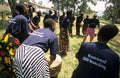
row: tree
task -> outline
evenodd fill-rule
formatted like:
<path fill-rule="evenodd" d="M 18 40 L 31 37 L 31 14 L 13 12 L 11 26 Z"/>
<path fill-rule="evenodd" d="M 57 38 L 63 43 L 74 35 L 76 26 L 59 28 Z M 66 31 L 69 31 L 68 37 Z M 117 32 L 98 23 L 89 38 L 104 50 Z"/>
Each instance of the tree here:
<path fill-rule="evenodd" d="M 25 2 L 29 2 L 29 0 L 8 0 L 8 1 L 11 11 L 12 14 L 16 9 L 15 10 L 15 6 L 17 2 L 16 1 L 22 2 L 20 1 Z M 33 0 L 33 1 L 34 1 L 35 0 Z"/>
<path fill-rule="evenodd" d="M 104 13 L 109 17 L 107 18 L 111 18 L 113 20 L 111 20 L 114 25 L 115 23 L 116 22 L 119 17 L 120 19 L 120 7 L 119 9 L 120 5 L 120 1 L 118 0 L 104 0 L 107 1 L 107 4 L 112 4 L 109 6 L 107 6 L 107 8 Z M 108 16 L 107 14 L 108 12 Z M 110 11 L 110 12 L 109 13 L 109 11 Z"/>
<path fill-rule="evenodd" d="M 5 3 L 5 0 L 0 0 L 0 4 L 1 4 Z"/>
<path fill-rule="evenodd" d="M 15 10 L 16 0 L 8 0 L 8 1 L 11 11 L 12 14 Z"/>
<path fill-rule="evenodd" d="M 54 3 L 55 8 L 54 9 L 60 10 L 60 8 L 63 12 L 65 10 L 72 9 L 75 13 L 75 11 L 80 12 L 84 11 L 82 12 L 84 12 L 88 6 L 87 7 L 87 2 L 90 2 L 95 5 L 97 0 L 49 0 L 52 1 L 53 5 Z"/>

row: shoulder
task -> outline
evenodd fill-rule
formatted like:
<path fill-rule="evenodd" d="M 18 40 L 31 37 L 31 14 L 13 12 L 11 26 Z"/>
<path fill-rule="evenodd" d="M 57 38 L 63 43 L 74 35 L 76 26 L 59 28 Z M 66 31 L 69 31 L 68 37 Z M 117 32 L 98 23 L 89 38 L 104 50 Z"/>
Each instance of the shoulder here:
<path fill-rule="evenodd" d="M 101 48 L 97 46 L 99 45 L 95 42 L 85 42 L 83 43 L 82 43 L 81 47 L 85 49 L 84 50 L 92 52 L 93 50 L 96 51 L 100 49 Z"/>
<path fill-rule="evenodd" d="M 28 19 L 23 15 L 17 15 L 16 17 L 15 15 L 15 19 L 26 20 Z"/>
<path fill-rule="evenodd" d="M 86 46 L 95 46 L 95 42 L 85 42 L 81 45 Z"/>
<path fill-rule="evenodd" d="M 46 35 L 50 37 L 57 37 L 57 35 L 48 28 L 45 28 L 41 29 L 36 29 L 35 31 L 44 33 L 44 35 Z"/>
<path fill-rule="evenodd" d="M 113 60 L 118 60 L 119 58 L 119 56 L 116 52 L 109 48 L 108 51 L 107 51 L 109 56 L 111 56 L 111 58 L 115 59 Z"/>

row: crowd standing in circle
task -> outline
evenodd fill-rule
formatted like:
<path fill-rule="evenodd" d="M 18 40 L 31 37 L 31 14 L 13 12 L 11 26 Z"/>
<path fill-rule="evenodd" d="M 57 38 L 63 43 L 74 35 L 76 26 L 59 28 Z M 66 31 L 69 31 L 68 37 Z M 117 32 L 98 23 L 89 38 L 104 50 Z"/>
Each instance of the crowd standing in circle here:
<path fill-rule="evenodd" d="M 73 26 L 75 25 L 76 30 L 75 28 L 76 33 L 75 34 L 78 38 L 81 37 L 83 38 L 83 42 L 81 43 L 81 47 L 77 54 L 76 53 L 76 57 L 81 64 L 78 65 L 78 66 L 73 72 L 72 78 L 77 78 L 81 77 L 86 78 L 90 77 L 93 78 L 93 73 L 86 75 L 84 75 L 90 71 L 90 73 L 93 67 L 94 70 L 94 68 L 98 70 L 98 71 L 99 72 L 95 71 L 97 73 L 95 78 L 99 78 L 97 77 L 104 78 L 108 78 L 108 76 L 108 74 L 111 74 L 113 76 L 109 76 L 109 78 L 115 78 L 113 77 L 118 78 L 118 67 L 119 69 L 118 62 L 118 56 L 107 46 L 107 42 L 113 38 L 118 33 L 118 29 L 114 27 L 116 27 L 116 26 L 109 24 L 104 26 L 100 28 L 100 23 L 98 19 L 96 14 L 93 15 L 93 18 L 90 18 L 87 14 L 85 19 L 84 17 L 85 13 L 81 12 L 76 18 L 72 10 L 68 10 L 58 17 L 57 11 L 55 9 L 54 11 L 50 10 L 45 15 L 43 21 L 44 27 L 43 25 L 43 29 L 38 23 L 42 22 L 41 18 L 42 14 L 41 11 L 37 11 L 35 16 L 34 17 L 33 12 L 35 12 L 34 8 L 30 5 L 26 3 L 20 3 L 16 5 L 16 11 L 13 13 L 12 18 L 9 22 L 5 33 L 11 33 L 14 37 L 19 39 L 21 44 L 17 50 L 16 54 L 15 55 L 14 67 L 16 70 L 16 77 L 25 78 L 30 78 L 34 77 L 41 78 L 57 78 L 58 74 L 54 77 L 51 77 L 51 75 L 48 62 L 46 60 L 44 54 L 46 51 L 47 53 L 50 48 L 50 60 L 53 61 L 58 58 L 55 56 L 60 52 L 61 56 L 65 56 L 68 54 L 66 53 L 70 51 L 70 42 L 69 37 L 73 36 Z M 97 58 L 95 59 L 94 60 L 99 62 L 99 61 L 104 64 L 104 67 L 107 67 L 106 65 L 110 64 L 111 62 L 113 65 L 115 60 L 116 66 L 108 66 L 108 69 L 106 68 L 101 67 L 97 65 L 93 66 L 94 65 L 85 59 L 92 60 L 93 60 L 93 57 Z M 94 38 L 95 34 L 95 29 L 97 25 L 98 27 L 98 37 L 98 42 L 92 42 Z M 59 29 L 60 31 L 58 36 L 54 33 L 56 26 L 55 28 L 56 23 L 59 23 Z M 105 53 L 111 56 L 111 58 L 107 58 L 107 56 L 104 60 L 101 56 L 106 57 L 104 55 Z M 12 28 L 11 29 L 12 22 L 16 22 L 16 27 Z M 89 35 L 90 37 L 90 43 L 86 43 L 86 40 Z M 95 53 L 94 51 L 93 54 L 91 49 L 95 49 Z M 86 72 L 86 67 L 91 69 L 87 71 Z M 110 35 L 106 33 L 110 33 L 111 30 L 112 31 L 111 35 Z M 114 61 L 110 61 L 109 59 L 113 59 Z M 104 77 L 100 74 L 102 74 L 106 75 Z M 110 29 L 113 27 L 114 31 Z M 115 72 L 115 75 L 111 73 L 114 73 L 111 71 Z M 85 74 L 83 74 L 78 74 L 83 72 Z M 83 21 L 83 25 L 82 27 L 82 23 Z M 103 60 L 102 62 L 99 60 Z M 115 68 L 115 69 L 112 68 L 116 67 Z M 110 73 L 107 71 L 110 71 Z M 89 52 L 90 49 L 90 54 Z M 98 52 L 103 52 L 101 53 Z M 108 61 L 109 63 L 106 62 Z"/>

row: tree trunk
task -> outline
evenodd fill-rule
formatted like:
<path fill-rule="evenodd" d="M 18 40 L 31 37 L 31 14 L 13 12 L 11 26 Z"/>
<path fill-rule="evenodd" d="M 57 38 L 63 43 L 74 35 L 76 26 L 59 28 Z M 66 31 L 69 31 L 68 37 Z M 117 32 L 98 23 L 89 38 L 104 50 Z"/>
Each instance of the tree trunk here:
<path fill-rule="evenodd" d="M 16 2 L 16 0 L 8 0 L 8 1 L 11 11 L 12 14 L 16 9 L 15 8 Z"/>

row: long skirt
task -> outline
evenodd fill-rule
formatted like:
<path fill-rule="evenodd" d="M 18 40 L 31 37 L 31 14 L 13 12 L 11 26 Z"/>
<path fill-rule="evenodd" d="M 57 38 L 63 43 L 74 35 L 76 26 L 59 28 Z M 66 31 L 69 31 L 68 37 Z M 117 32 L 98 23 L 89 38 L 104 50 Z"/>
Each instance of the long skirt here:
<path fill-rule="evenodd" d="M 67 29 L 61 28 L 61 30 L 59 38 L 59 47 L 60 51 L 66 54 L 67 51 L 69 51 L 69 47 L 70 49 L 69 44 L 69 35 L 67 34 L 69 34 Z"/>
<path fill-rule="evenodd" d="M 45 58 L 44 53 L 44 51 L 40 48 L 26 45 L 22 44 L 18 49 L 15 55 L 14 67 L 16 71 L 16 78 L 50 78 L 50 74 L 49 70 L 48 63 Z"/>

